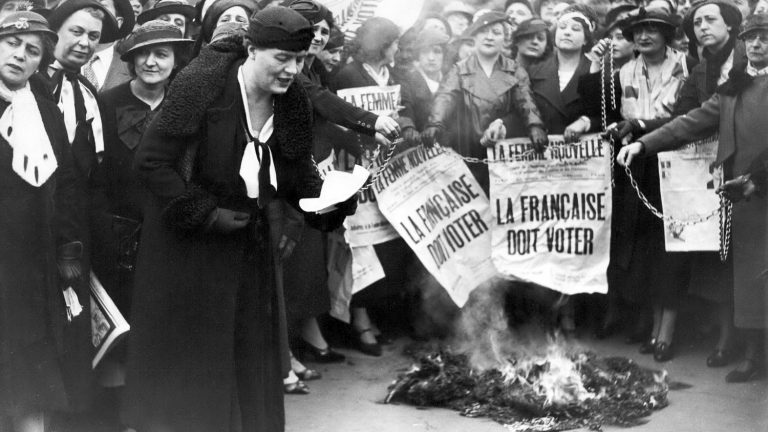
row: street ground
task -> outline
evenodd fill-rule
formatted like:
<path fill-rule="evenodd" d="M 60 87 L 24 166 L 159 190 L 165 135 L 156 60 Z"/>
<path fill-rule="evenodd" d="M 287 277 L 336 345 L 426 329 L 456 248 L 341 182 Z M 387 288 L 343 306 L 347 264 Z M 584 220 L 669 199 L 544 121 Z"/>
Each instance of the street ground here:
<path fill-rule="evenodd" d="M 402 349 L 413 342 L 403 335 L 392 345 L 386 346 L 384 356 L 377 358 L 368 356 L 351 349 L 338 349 L 348 356 L 345 363 L 331 365 L 307 364 L 324 374 L 322 379 L 308 382 L 312 392 L 308 395 L 286 395 L 287 432 L 398 432 L 404 431 L 475 432 L 504 432 L 504 426 L 486 419 L 466 418 L 451 410 L 434 408 L 422 409 L 405 405 L 387 405 L 382 403 L 390 383 L 412 363 Z M 764 432 L 768 431 L 768 383 L 767 379 L 741 384 L 725 384 L 724 377 L 732 367 L 713 369 L 706 367 L 705 361 L 714 341 L 681 335 L 677 338 L 695 341 L 679 345 L 674 359 L 664 364 L 656 363 L 651 356 L 637 353 L 637 345 L 626 345 L 621 334 L 602 341 L 594 339 L 591 335 L 582 335 L 577 341 L 583 346 L 601 356 L 624 356 L 636 360 L 641 366 L 667 370 L 672 381 L 684 383 L 691 387 L 669 392 L 669 407 L 651 414 L 647 423 L 633 428 L 605 427 L 604 431 L 659 432 Z"/>

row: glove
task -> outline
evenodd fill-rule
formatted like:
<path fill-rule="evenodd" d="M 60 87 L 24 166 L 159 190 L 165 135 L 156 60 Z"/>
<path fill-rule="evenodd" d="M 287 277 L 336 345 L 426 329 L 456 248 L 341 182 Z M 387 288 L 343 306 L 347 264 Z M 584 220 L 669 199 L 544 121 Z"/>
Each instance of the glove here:
<path fill-rule="evenodd" d="M 737 202 L 743 199 L 749 200 L 749 199 L 757 190 L 757 189 L 754 183 L 751 179 L 749 175 L 743 175 L 727 181 L 717 189 L 717 192 L 722 192 L 731 202 Z"/>
<path fill-rule="evenodd" d="M 83 244 L 78 241 L 64 244 L 58 248 L 57 255 L 57 268 L 65 289 L 77 284 L 81 281 L 83 273 L 81 260 L 83 252 Z"/>
<path fill-rule="evenodd" d="M 639 121 L 635 119 L 630 120 L 624 120 L 620 122 L 614 127 L 607 130 L 605 136 L 611 140 L 617 145 L 621 145 L 623 138 L 631 134 L 634 139 L 640 138 L 645 132 Z"/>
<path fill-rule="evenodd" d="M 548 143 L 548 138 L 546 133 L 542 127 L 536 126 L 532 126 L 529 131 L 529 136 L 536 152 L 540 153 L 544 151 Z"/>
<path fill-rule="evenodd" d="M 250 221 L 250 214 L 243 212 L 217 207 L 209 216 L 206 224 L 207 230 L 211 230 L 226 234 L 246 227 Z"/>
<path fill-rule="evenodd" d="M 337 205 L 337 211 L 346 216 L 350 216 L 355 214 L 358 204 L 358 195 L 356 192 L 354 195 L 345 201 Z"/>
<path fill-rule="evenodd" d="M 441 127 L 433 126 L 427 126 L 422 132 L 420 136 L 421 142 L 427 147 L 432 147 L 440 140 L 442 133 Z"/>
<path fill-rule="evenodd" d="M 407 144 L 411 145 L 417 145 L 419 142 L 419 134 L 414 127 L 408 127 L 402 130 L 402 137 Z"/>

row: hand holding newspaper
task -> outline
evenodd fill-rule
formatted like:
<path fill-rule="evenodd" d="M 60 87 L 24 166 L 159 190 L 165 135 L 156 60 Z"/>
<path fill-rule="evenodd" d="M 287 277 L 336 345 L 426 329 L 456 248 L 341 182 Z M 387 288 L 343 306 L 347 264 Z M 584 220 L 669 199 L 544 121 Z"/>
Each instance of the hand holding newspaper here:
<path fill-rule="evenodd" d="M 355 165 L 352 173 L 341 171 L 329 171 L 326 175 L 321 190 L 320 196 L 316 198 L 306 198 L 299 201 L 300 208 L 307 212 L 314 212 L 319 214 L 323 214 L 334 210 L 338 204 L 347 200 L 358 192 L 363 186 L 371 174 L 366 169 L 359 165 Z"/>

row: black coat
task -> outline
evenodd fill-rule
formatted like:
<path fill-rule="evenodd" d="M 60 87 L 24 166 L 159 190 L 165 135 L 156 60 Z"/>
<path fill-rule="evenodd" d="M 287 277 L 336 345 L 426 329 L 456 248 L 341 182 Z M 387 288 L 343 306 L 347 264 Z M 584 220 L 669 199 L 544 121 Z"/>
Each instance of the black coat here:
<path fill-rule="evenodd" d="M 70 364 L 71 352 L 76 347 L 68 345 L 66 328 L 90 326 L 88 291 L 84 285 L 75 288 L 85 311 L 68 325 L 61 287 L 56 270 L 56 246 L 82 239 L 84 188 L 73 162 L 61 113 L 56 105 L 48 100 L 46 95 L 36 94 L 37 103 L 59 167 L 50 179 L 40 187 L 33 187 L 19 177 L 11 168 L 13 151 L 8 142 L 0 137 L 0 417 L 26 410 L 67 410 L 75 403 L 71 378 L 81 376 L 71 368 L 90 368 L 90 364 Z M 82 343 L 76 348 L 89 347 L 90 341 L 84 333 Z M 0 111 L 5 111 L 8 103 L 0 102 Z"/>
<path fill-rule="evenodd" d="M 533 64 L 527 69 L 535 101 L 545 126 L 549 134 L 562 134 L 566 127 L 581 116 L 581 102 L 578 87 L 580 77 L 589 72 L 589 61 L 583 56 L 578 66 L 567 86 L 561 92 L 559 88 L 558 67 L 555 53 L 544 60 Z"/>

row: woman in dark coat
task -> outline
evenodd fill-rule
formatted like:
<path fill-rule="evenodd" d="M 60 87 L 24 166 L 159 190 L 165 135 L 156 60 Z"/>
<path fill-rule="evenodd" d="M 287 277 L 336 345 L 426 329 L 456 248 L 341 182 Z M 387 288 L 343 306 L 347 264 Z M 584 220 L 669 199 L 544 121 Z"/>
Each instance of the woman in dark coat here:
<path fill-rule="evenodd" d="M 272 214 L 272 203 L 283 199 L 295 206 L 300 198 L 318 196 L 320 180 L 312 163 L 311 108 L 304 89 L 294 81 L 312 38 L 311 24 L 298 13 L 277 5 L 252 15 L 246 41 L 236 37 L 211 44 L 173 81 L 166 103 L 146 131 L 136 156 L 136 167 L 153 194 L 145 213 L 132 307 L 133 326 L 128 356 L 126 412 L 128 425 L 143 432 L 280 431 L 284 429 L 283 384 L 287 337 L 278 257 L 284 253 L 285 240 L 276 236 L 272 228 L 281 216 Z M 313 223 L 328 222 L 328 229 L 339 225 L 355 201 L 320 218 L 314 215 L 305 215 Z"/>
<path fill-rule="evenodd" d="M 82 252 L 81 234 L 83 217 L 80 213 L 85 190 L 73 162 L 61 113 L 45 92 L 28 84 L 29 77 L 39 69 L 44 70 L 52 60 L 56 34 L 49 30 L 47 21 L 35 12 L 16 12 L 5 16 L 0 23 L 0 128 L 0 242 L 2 248 L 0 255 L 0 425 L 12 424 L 11 431 L 42 431 L 46 422 L 45 416 L 53 411 L 65 411 L 72 407 L 69 378 L 65 360 L 68 349 L 63 331 L 68 324 L 68 312 L 75 314 L 74 301 L 87 305 L 88 296 L 70 297 L 72 309 L 65 308 L 65 297 L 82 283 L 80 259 Z M 70 320 L 90 322 L 88 307 L 78 316 L 69 316 Z M 19 73 L 8 73 L 11 63 Z"/>
<path fill-rule="evenodd" d="M 765 109 L 765 101 L 768 96 L 768 14 L 748 16 L 743 32 L 738 36 L 745 40 L 748 64 L 745 68 L 732 70 L 729 80 L 704 104 L 623 148 L 616 157 L 620 164 L 628 166 L 637 158 L 677 148 L 690 141 L 705 138 L 719 132 L 719 146 L 715 164 L 723 166 L 726 183 L 720 189 L 733 201 L 731 239 L 735 317 L 735 326 L 744 330 L 747 344 L 744 359 L 737 368 L 726 376 L 726 382 L 741 382 L 751 380 L 765 369 L 764 332 L 766 325 L 766 269 L 768 265 L 766 240 L 768 233 L 768 212 L 764 192 L 768 185 L 766 174 L 768 148 L 765 137 L 768 132 L 768 116 Z"/>

